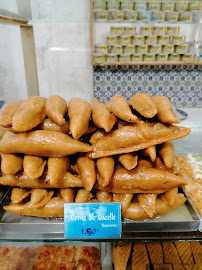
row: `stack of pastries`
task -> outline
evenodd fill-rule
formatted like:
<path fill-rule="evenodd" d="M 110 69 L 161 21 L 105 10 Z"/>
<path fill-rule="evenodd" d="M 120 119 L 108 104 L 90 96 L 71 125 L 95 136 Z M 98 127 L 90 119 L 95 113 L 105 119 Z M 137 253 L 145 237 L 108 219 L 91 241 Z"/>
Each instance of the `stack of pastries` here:
<path fill-rule="evenodd" d="M 142 220 L 162 215 L 185 203 L 186 199 L 182 193 L 178 193 L 178 187 L 186 185 L 187 181 L 180 177 L 175 175 L 174 166 L 174 148 L 171 141 L 186 136 L 191 132 L 189 128 L 173 125 L 179 121 L 173 111 L 172 105 L 166 96 L 150 96 L 144 93 L 137 93 L 127 102 L 122 96 L 116 95 L 106 104 L 93 100 L 91 104 L 79 98 L 72 98 L 68 103 L 59 96 L 52 96 L 47 99 L 43 97 L 34 96 L 23 101 L 19 101 L 6 106 L 0 113 L 1 139 L 0 143 L 1 165 L 0 185 L 7 185 L 13 187 L 11 195 L 11 204 L 4 207 L 8 211 L 16 214 L 43 217 L 64 217 L 64 203 L 77 202 L 81 203 L 92 202 L 121 202 L 122 216 L 129 219 Z"/>

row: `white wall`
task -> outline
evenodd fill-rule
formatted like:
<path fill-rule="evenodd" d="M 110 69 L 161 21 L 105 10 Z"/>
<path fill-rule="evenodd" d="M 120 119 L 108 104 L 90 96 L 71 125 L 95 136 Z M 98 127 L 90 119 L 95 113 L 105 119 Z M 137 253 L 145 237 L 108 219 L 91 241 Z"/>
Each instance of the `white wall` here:
<path fill-rule="evenodd" d="M 32 17 L 31 23 L 33 24 L 35 41 L 39 85 L 40 95 L 48 97 L 53 94 L 58 94 L 62 96 L 67 100 L 74 96 L 83 98 L 89 101 L 93 98 L 93 70 L 90 61 L 90 32 L 89 28 L 90 8 L 90 0 L 84 0 L 27 0 L 0 0 L 0 8 L 15 12 L 19 11 L 22 16 Z M 0 68 L 4 70 L 0 73 L 0 96 L 3 93 L 7 102 L 11 102 L 16 99 L 26 98 L 26 84 L 22 52 L 19 29 L 15 26 L 0 25 L 0 41 Z"/>

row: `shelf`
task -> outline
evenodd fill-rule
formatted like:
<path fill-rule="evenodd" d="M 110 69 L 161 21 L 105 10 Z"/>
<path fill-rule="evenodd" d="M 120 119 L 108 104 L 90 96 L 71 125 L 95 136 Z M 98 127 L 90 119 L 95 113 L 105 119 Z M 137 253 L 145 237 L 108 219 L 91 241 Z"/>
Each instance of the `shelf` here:
<path fill-rule="evenodd" d="M 159 65 L 157 66 L 166 65 L 171 65 L 169 66 L 176 65 L 202 65 L 202 62 L 193 62 L 189 63 L 179 62 L 153 62 L 149 63 L 147 62 L 131 63 L 119 63 L 121 62 L 113 63 L 105 63 L 101 64 L 95 63 L 93 60 L 92 65 L 95 66 L 147 66 L 156 65 L 154 66 Z"/>
<path fill-rule="evenodd" d="M 0 23 L 12 24 L 21 25 L 27 25 L 29 21 L 25 18 L 22 17 L 15 13 L 11 12 L 1 9 L 0 10 Z"/>

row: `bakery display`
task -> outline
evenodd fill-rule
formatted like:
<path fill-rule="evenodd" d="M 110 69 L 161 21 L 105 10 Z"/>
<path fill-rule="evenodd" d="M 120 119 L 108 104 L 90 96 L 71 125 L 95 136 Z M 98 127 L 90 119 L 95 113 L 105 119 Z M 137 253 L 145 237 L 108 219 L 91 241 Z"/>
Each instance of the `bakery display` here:
<path fill-rule="evenodd" d="M 125 243 L 123 242 L 113 243 L 113 252 L 112 261 L 114 265 L 115 270 L 121 269 L 122 270 L 130 269 L 134 270 L 145 269 L 143 270 L 152 269 L 179 269 L 202 269 L 202 246 L 200 242 L 194 241 L 178 241 L 174 242 L 150 242 L 146 243 L 142 242 L 135 242 L 133 243 L 129 242 Z"/>
<path fill-rule="evenodd" d="M 178 187 L 186 186 L 187 180 L 176 174 L 174 163 L 175 156 L 172 141 L 187 136 L 190 132 L 189 128 L 173 125 L 179 122 L 173 111 L 172 105 L 167 97 L 161 96 L 152 97 L 143 93 L 137 93 L 128 102 L 122 97 L 116 94 L 106 105 L 94 99 L 91 104 L 79 98 L 72 98 L 68 103 L 62 98 L 58 96 L 52 96 L 47 99 L 40 97 L 31 97 L 24 101 L 6 106 L 0 113 L 0 124 L 4 129 L 4 134 L 0 142 L 1 168 L 0 184 L 12 186 L 11 203 L 3 208 L 15 214 L 44 217 L 63 217 L 64 202 L 121 202 L 122 217 L 137 220 L 143 220 L 163 215 L 185 203 L 186 199 L 182 193 L 178 193 Z"/>
<path fill-rule="evenodd" d="M 3 270 L 17 269 L 24 270 L 40 270 L 44 269 L 51 270 L 71 270 L 75 269 L 88 270 L 100 270 L 100 251 L 98 248 L 91 246 L 84 246 L 80 247 L 72 246 L 62 246 L 44 245 L 42 246 L 20 247 L 11 246 L 13 247 L 4 246 L 0 247 L 0 269 Z"/>

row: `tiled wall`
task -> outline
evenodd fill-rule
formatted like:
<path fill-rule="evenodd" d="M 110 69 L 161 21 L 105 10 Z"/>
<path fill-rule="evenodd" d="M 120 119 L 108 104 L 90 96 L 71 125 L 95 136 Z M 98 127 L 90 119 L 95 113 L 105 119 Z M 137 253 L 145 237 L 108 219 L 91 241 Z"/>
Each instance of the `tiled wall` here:
<path fill-rule="evenodd" d="M 169 97 L 174 106 L 179 108 L 186 107 L 190 108 L 195 107 L 202 108 L 202 66 L 130 66 L 110 66 L 100 67 L 94 67 L 94 96 L 103 102 L 109 101 L 112 96 L 116 94 L 124 96 L 128 101 L 134 93 L 143 92 L 153 95 L 165 95 Z"/>

